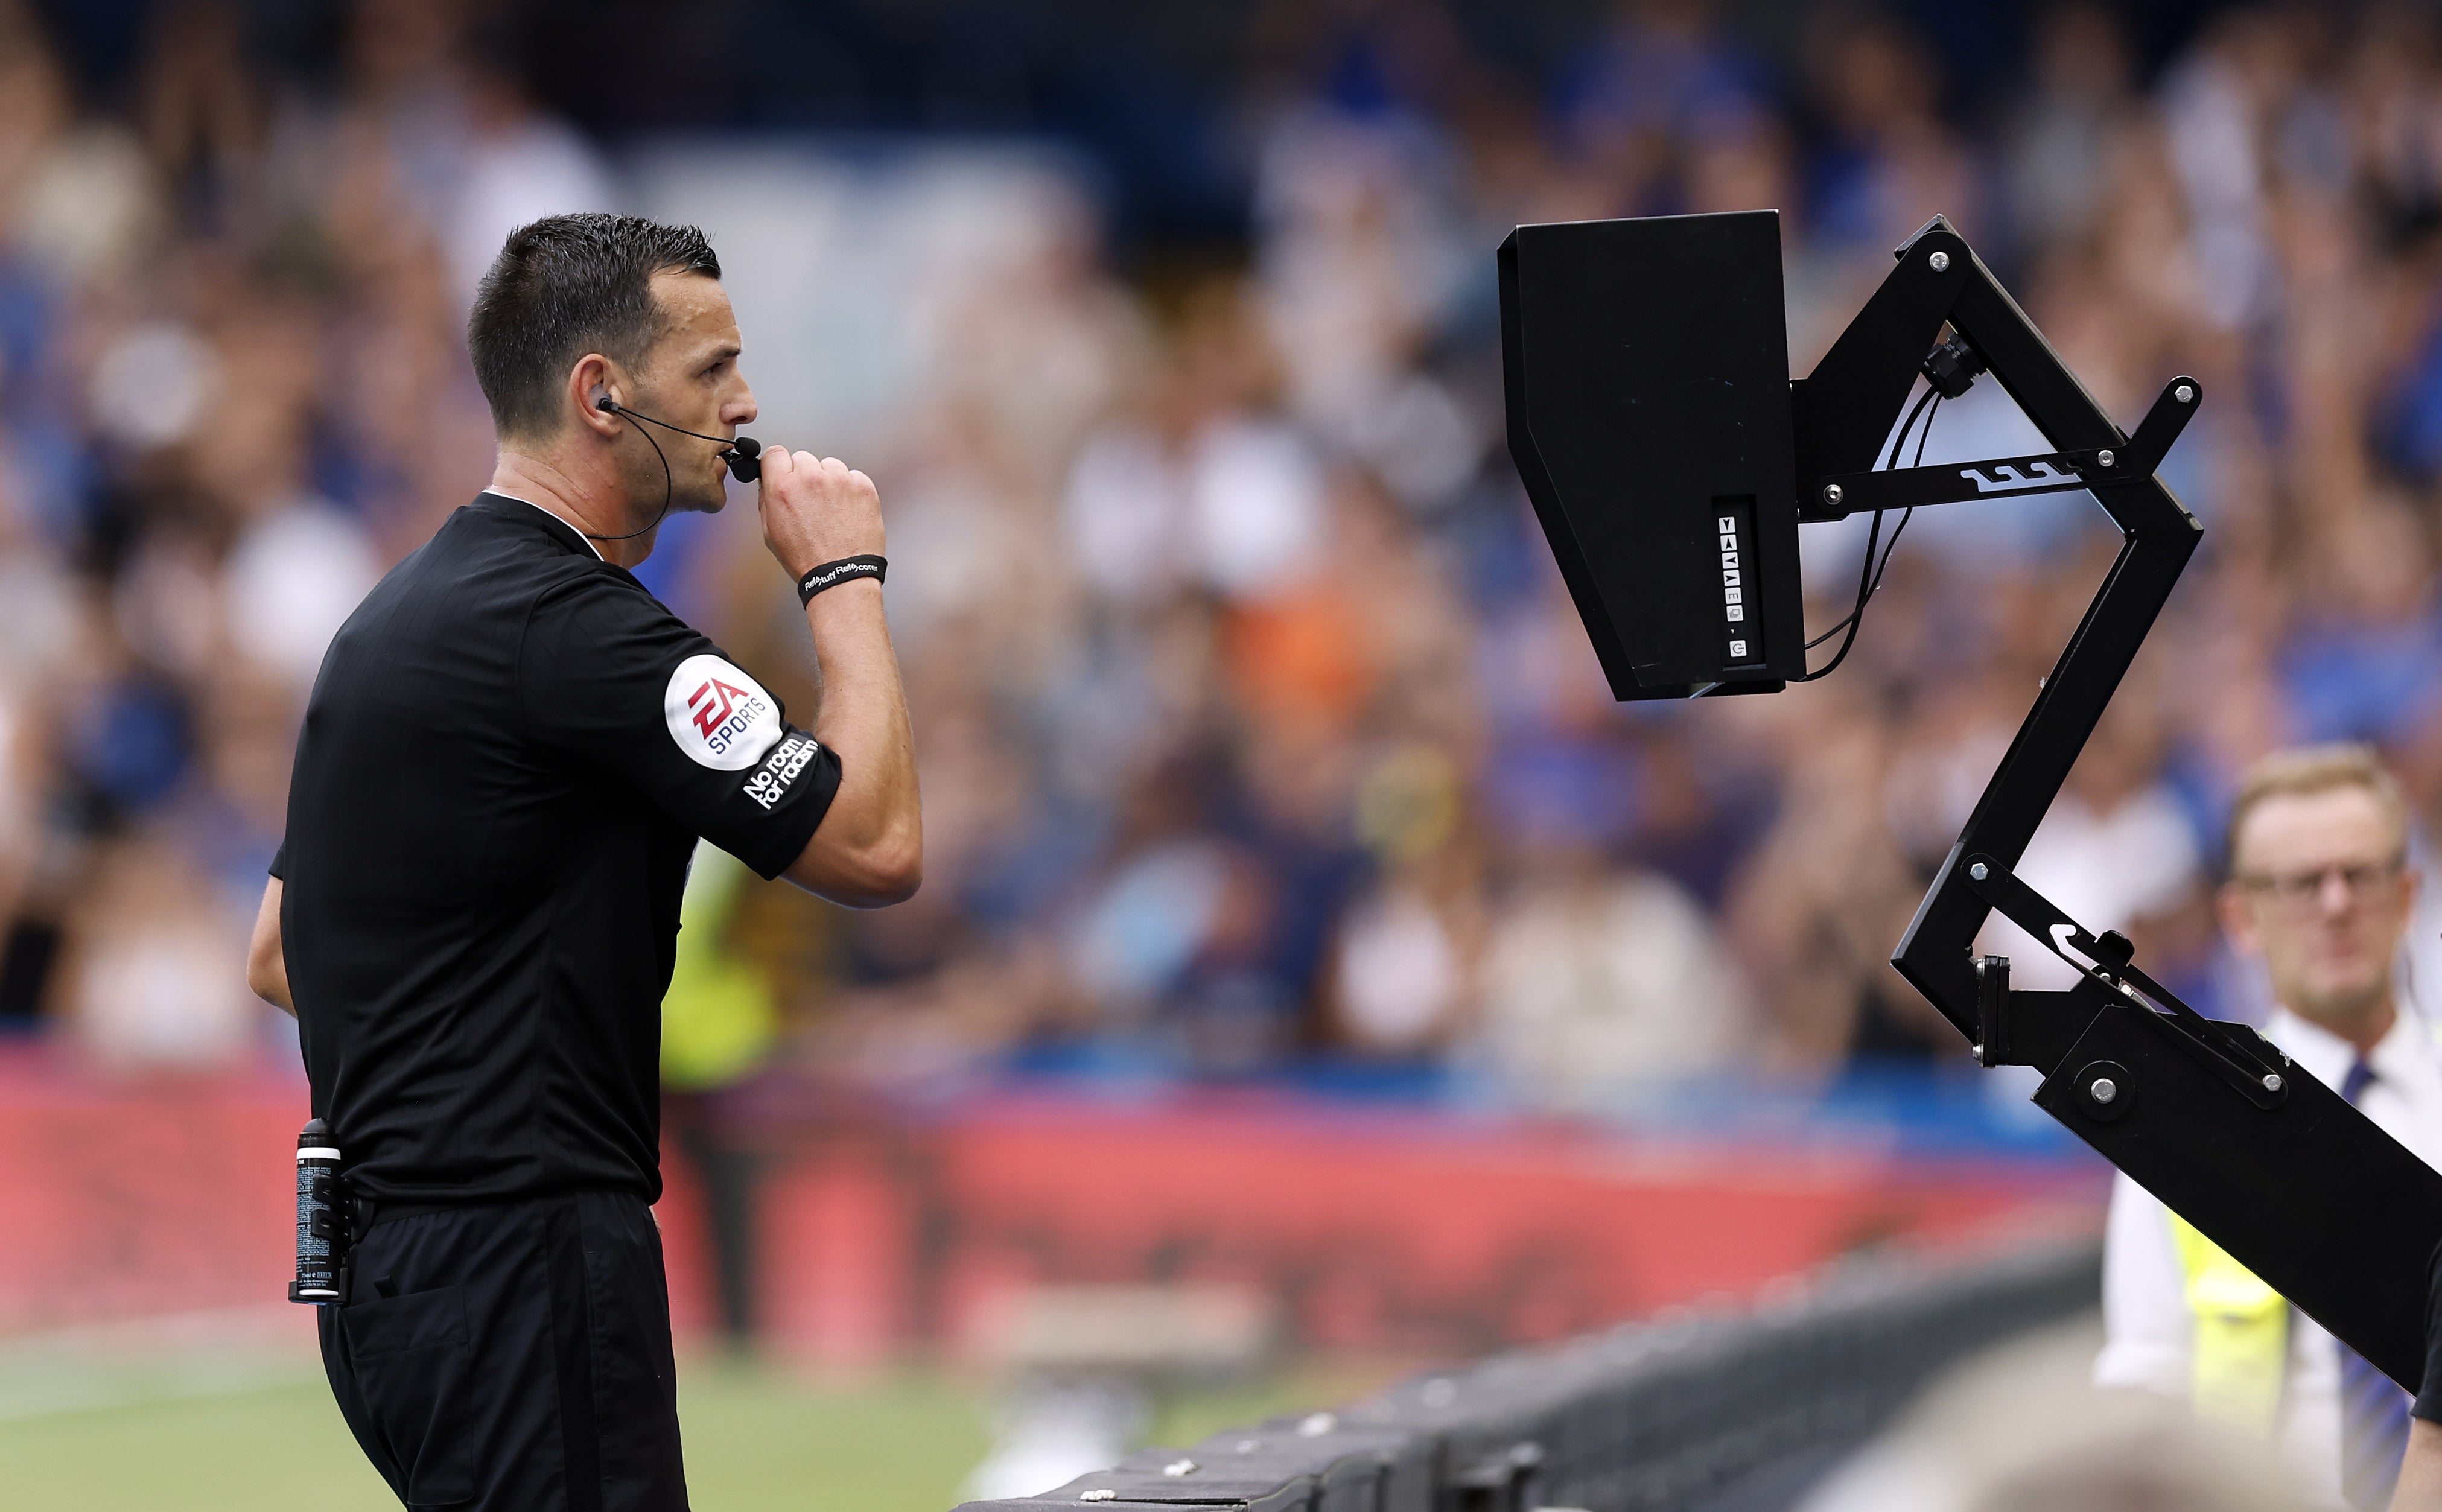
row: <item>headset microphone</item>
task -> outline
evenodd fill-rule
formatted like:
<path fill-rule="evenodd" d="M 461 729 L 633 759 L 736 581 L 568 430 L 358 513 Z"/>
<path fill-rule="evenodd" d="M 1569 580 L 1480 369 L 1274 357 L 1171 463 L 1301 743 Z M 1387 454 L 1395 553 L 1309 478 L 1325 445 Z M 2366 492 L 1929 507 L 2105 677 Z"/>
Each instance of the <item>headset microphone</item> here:
<path fill-rule="evenodd" d="M 627 419 L 652 446 L 665 472 L 665 501 L 653 521 L 636 531 L 616 535 L 584 533 L 590 540 L 611 541 L 628 539 L 656 530 L 669 509 L 675 485 L 666 455 L 640 421 L 681 434 L 708 441 L 725 448 L 720 455 L 734 477 L 740 482 L 753 482 L 760 478 L 760 445 L 745 435 L 726 439 L 688 430 L 622 406 L 606 393 L 594 398 L 595 410 Z"/>
<path fill-rule="evenodd" d="M 713 442 L 724 447 L 721 457 L 734 477 L 742 483 L 757 481 L 760 471 L 759 457 L 761 446 L 753 438 L 743 435 L 729 439 L 695 432 L 622 406 L 607 394 L 596 397 L 595 407 L 598 410 L 650 424 L 672 432 Z"/>

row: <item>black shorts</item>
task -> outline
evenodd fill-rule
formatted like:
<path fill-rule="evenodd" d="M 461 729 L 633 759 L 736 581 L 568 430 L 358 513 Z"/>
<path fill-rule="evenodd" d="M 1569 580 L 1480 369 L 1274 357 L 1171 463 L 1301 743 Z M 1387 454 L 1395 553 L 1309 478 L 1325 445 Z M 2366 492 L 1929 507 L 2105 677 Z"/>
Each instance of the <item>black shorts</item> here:
<path fill-rule="evenodd" d="M 350 1303 L 319 1309 L 321 1353 L 339 1409 L 370 1461 L 408 1506 L 466 1508 L 482 1512 L 683 1512 L 686 1507 L 665 1285 L 658 1230 L 646 1204 L 632 1194 L 597 1192 L 376 1219 L 354 1248 Z"/>

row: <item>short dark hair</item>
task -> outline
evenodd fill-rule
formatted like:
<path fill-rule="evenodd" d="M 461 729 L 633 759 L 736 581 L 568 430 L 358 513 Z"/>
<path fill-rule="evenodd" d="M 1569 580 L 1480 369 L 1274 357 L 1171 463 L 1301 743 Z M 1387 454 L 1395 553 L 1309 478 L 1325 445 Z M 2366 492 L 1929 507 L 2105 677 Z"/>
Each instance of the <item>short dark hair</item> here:
<path fill-rule="evenodd" d="M 691 226 L 668 226 L 637 216 L 587 212 L 549 216 L 514 230 L 480 284 L 468 318 L 467 340 L 476 375 L 501 436 L 537 437 L 556 429 L 558 392 L 571 364 L 588 352 L 599 352 L 626 364 L 639 361 L 664 333 L 664 317 L 651 295 L 650 281 L 657 272 L 674 269 L 720 279 L 720 262 L 701 229 Z"/>

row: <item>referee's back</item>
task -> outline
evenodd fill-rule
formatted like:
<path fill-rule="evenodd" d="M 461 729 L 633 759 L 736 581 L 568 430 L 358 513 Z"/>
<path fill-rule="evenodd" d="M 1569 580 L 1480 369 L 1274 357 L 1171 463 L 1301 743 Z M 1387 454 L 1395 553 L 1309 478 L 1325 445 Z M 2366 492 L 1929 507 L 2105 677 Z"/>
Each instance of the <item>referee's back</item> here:
<path fill-rule="evenodd" d="M 389 1204 L 459 1203 L 606 1188 L 657 1198 L 659 1002 L 668 981 L 688 858 L 701 834 L 775 877 L 804 848 L 839 785 L 836 758 L 782 720 L 779 702 L 559 519 L 528 502 L 486 492 L 383 579 L 335 638 L 313 692 L 300 739 L 282 855 L 282 930 L 316 1114 L 332 1121 L 356 1196 Z"/>

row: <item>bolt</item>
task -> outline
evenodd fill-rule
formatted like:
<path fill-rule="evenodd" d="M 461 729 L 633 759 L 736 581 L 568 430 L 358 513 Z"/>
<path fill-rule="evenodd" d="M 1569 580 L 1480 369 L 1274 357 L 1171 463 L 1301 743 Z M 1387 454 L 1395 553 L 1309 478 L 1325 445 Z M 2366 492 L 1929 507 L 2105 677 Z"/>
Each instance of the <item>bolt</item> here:
<path fill-rule="evenodd" d="M 2099 1105 L 2106 1105 L 2115 1101 L 2119 1090 L 2114 1081 L 2107 1077 L 2099 1077 L 2089 1085 L 2089 1094 L 2092 1101 Z"/>
<path fill-rule="evenodd" d="M 1989 879 L 1989 867 L 1984 864 L 1979 862 L 1971 865 L 1969 868 L 1969 874 L 1973 880 L 1980 882 Z"/>
<path fill-rule="evenodd" d="M 2097 452 L 2097 461 L 2099 465 L 2107 468 L 2115 465 L 2115 456 L 2113 450 L 2104 449 Z"/>
<path fill-rule="evenodd" d="M 1931 270 L 1938 273 L 1946 271 L 1951 262 L 1946 252 L 1937 249 L 1929 255 L 1928 265 Z"/>
<path fill-rule="evenodd" d="M 2282 1091 L 2285 1084 L 2284 1080 L 2278 1073 L 2268 1073 L 2262 1079 L 2262 1084 L 2268 1092 L 2278 1093 Z"/>
<path fill-rule="evenodd" d="M 1984 1058 L 1985 1052 L 1985 1047 L 1980 1043 L 1971 1046 L 1971 1056 L 1980 1064 Z"/>
<path fill-rule="evenodd" d="M 1832 483 L 1825 485 L 1822 491 L 1823 500 L 1827 504 L 1837 505 L 1845 499 L 1845 491 L 1841 484 Z"/>
<path fill-rule="evenodd" d="M 2175 401 L 2184 404 L 2195 402 L 2196 391 L 2193 385 L 2183 383 L 2177 386 L 2174 391 Z"/>
<path fill-rule="evenodd" d="M 1163 1466 L 1163 1474 L 1168 1477 L 1176 1478 L 1190 1474 L 1197 1468 L 1196 1462 L 1188 1458 L 1182 1458 Z"/>

